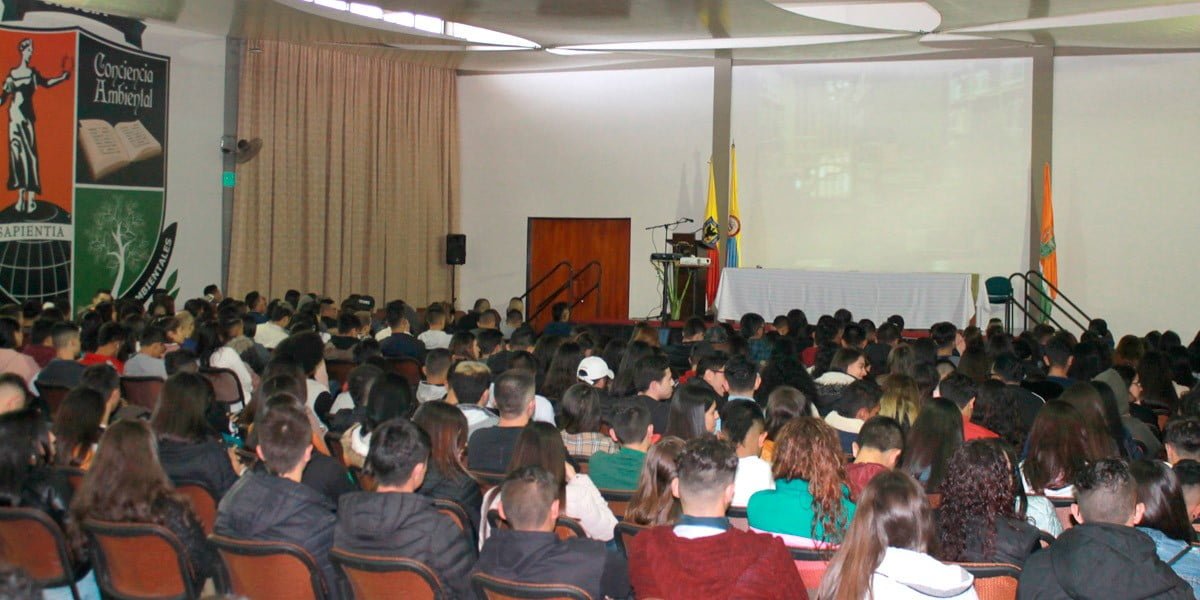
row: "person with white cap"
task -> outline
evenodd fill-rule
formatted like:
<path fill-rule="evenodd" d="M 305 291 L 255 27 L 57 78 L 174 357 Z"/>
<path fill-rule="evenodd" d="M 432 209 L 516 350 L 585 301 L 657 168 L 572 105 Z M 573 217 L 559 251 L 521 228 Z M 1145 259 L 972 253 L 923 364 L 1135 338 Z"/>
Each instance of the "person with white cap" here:
<path fill-rule="evenodd" d="M 591 356 L 585 358 L 580 362 L 577 375 L 579 380 L 593 387 L 603 390 L 607 390 L 612 380 L 615 376 L 613 372 L 607 364 L 604 359 L 598 356 Z"/>

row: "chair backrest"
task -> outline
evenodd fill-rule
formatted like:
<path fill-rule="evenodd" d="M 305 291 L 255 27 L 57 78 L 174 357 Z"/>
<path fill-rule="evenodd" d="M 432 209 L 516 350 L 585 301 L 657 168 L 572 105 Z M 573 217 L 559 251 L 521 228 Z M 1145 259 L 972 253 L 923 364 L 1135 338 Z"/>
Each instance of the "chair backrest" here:
<path fill-rule="evenodd" d="M 422 376 L 422 362 L 414 358 L 408 357 L 399 357 L 397 358 L 387 358 L 386 361 L 390 369 L 394 372 L 406 378 L 411 386 L 415 389 L 420 383 Z"/>
<path fill-rule="evenodd" d="M 616 529 L 616 538 L 618 543 L 627 554 L 629 543 L 638 533 L 647 529 L 649 527 L 636 524 L 622 520 L 618 522 Z"/>
<path fill-rule="evenodd" d="M 40 397 L 47 405 L 49 412 L 48 417 L 53 418 L 57 411 L 62 401 L 70 390 L 69 387 L 38 383 L 36 386 Z"/>
<path fill-rule="evenodd" d="M 588 592 L 576 586 L 565 584 L 548 584 L 524 583 L 477 572 L 471 575 L 472 583 L 478 597 L 488 600 L 593 600 Z"/>
<path fill-rule="evenodd" d="M 936 509 L 940 507 L 942 503 L 942 494 L 938 493 L 931 493 L 927 494 L 927 498 L 930 504 L 931 508 Z"/>
<path fill-rule="evenodd" d="M 406 558 L 358 554 L 339 548 L 333 548 L 330 554 L 331 560 L 344 579 L 343 597 L 357 599 L 390 598 L 403 598 L 411 600 L 434 600 L 445 596 L 441 583 L 435 572 L 426 564 L 416 560 Z"/>
<path fill-rule="evenodd" d="M 164 384 L 164 380 L 157 377 L 129 377 L 121 376 L 120 381 L 122 396 L 132 404 L 154 411 L 161 393 L 162 388 Z"/>
<path fill-rule="evenodd" d="M 475 470 L 470 470 L 469 473 L 479 484 L 482 494 L 486 494 L 492 488 L 500 485 L 504 480 L 506 475 L 503 473 L 497 473 Z"/>
<path fill-rule="evenodd" d="M 203 483 L 186 481 L 177 481 L 176 490 L 190 499 L 194 511 L 200 522 L 206 535 L 212 533 L 217 513 L 217 500 L 214 493 Z"/>
<path fill-rule="evenodd" d="M 810 597 L 816 597 L 816 592 L 836 548 L 832 546 L 824 549 L 788 547 L 798 572 Z"/>
<path fill-rule="evenodd" d="M 1056 514 L 1063 526 L 1064 530 L 1071 528 L 1075 525 L 1070 508 L 1075 502 L 1073 498 L 1061 497 L 1047 497 L 1055 509 Z"/>
<path fill-rule="evenodd" d="M 739 507 L 731 506 L 727 508 L 726 515 L 732 527 L 745 531 L 749 530 L 747 507 Z"/>
<path fill-rule="evenodd" d="M 1013 294 L 1013 287 L 1011 282 L 1008 278 L 1001 276 L 994 276 L 985 280 L 985 289 L 991 303 L 996 304 L 1003 303 L 1011 299 Z"/>
<path fill-rule="evenodd" d="M 38 585 L 46 588 L 73 585 L 74 579 L 68 547 L 64 534 L 57 524 L 44 512 L 30 508 L 1 507 L 0 512 L 0 560 L 22 568 Z"/>
<path fill-rule="evenodd" d="M 351 360 L 326 360 L 326 369 L 328 376 L 331 381 L 336 381 L 340 385 L 344 386 L 348 380 L 349 374 L 357 365 Z"/>
<path fill-rule="evenodd" d="M 578 473 L 583 474 L 589 474 L 589 466 L 590 458 L 589 456 L 571 455 L 571 458 L 577 466 Z"/>
<path fill-rule="evenodd" d="M 587 536 L 579 521 L 569 517 L 559 516 L 555 524 L 555 532 L 559 539 L 562 540 L 573 538 L 586 538 Z M 501 529 L 509 529 L 510 527 L 507 521 L 500 517 L 498 510 L 494 509 L 490 509 L 486 516 L 487 523 L 492 530 Z"/>
<path fill-rule="evenodd" d="M 241 403 L 244 407 L 245 400 L 241 384 L 236 374 L 232 370 L 212 367 L 203 367 L 198 372 L 209 381 L 213 388 L 215 402 L 230 405 Z"/>
<path fill-rule="evenodd" d="M 452 519 L 461 531 L 466 532 L 473 526 L 469 516 L 464 508 L 455 501 L 444 499 L 435 499 L 433 503 L 436 509 L 441 513 Z"/>
<path fill-rule="evenodd" d="M 126 523 L 86 520 L 82 525 L 89 541 L 89 548 L 97 582 L 106 595 L 118 598 L 159 599 L 190 599 L 199 597 L 194 575 L 188 562 L 186 551 L 174 533 L 162 526 L 143 523 Z"/>
<path fill-rule="evenodd" d="M 957 563 L 975 576 L 974 587 L 980 600 L 1016 600 L 1018 583 L 1021 572 L 1021 568 L 1015 565 L 1004 563 Z"/>
<path fill-rule="evenodd" d="M 623 517 L 633 494 L 632 490 L 599 489 L 600 493 L 607 503 L 614 516 L 619 520 Z"/>
<path fill-rule="evenodd" d="M 217 550 L 224 568 L 228 593 L 253 599 L 324 600 L 329 596 L 324 578 L 313 557 L 301 547 L 290 543 L 243 540 L 214 534 L 209 536 L 209 541 Z"/>

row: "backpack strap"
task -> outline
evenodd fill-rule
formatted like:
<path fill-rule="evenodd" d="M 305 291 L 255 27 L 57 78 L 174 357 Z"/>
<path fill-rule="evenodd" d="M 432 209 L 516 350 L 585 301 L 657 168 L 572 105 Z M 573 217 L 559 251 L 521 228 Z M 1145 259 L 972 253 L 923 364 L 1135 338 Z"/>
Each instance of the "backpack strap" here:
<path fill-rule="evenodd" d="M 1189 544 L 1184 547 L 1183 549 L 1173 556 L 1170 560 L 1166 561 L 1166 565 L 1172 566 L 1179 560 L 1194 548 Z"/>

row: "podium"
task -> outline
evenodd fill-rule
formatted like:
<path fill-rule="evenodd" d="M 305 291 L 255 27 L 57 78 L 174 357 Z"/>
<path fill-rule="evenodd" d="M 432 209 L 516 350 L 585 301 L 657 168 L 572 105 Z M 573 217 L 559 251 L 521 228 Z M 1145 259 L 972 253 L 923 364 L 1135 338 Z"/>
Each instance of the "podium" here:
<path fill-rule="evenodd" d="M 694 316 L 703 317 L 706 311 L 705 300 L 705 289 L 709 268 L 720 268 L 715 265 L 708 267 L 681 267 L 677 262 L 670 266 L 675 281 L 680 282 L 687 281 L 690 274 L 691 280 L 682 298 L 679 320 L 686 320 Z M 673 233 L 670 239 L 675 253 L 685 256 L 707 256 L 707 249 L 700 245 L 696 233 Z"/>

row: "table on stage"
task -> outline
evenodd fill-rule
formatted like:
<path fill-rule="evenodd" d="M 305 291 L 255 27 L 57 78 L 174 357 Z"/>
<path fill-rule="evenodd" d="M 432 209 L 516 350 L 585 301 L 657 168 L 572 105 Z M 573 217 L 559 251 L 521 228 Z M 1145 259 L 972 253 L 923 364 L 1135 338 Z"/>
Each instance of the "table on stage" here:
<path fill-rule="evenodd" d="M 848 308 L 856 319 L 867 318 L 879 323 L 894 313 L 905 317 L 906 329 L 925 329 L 937 322 L 948 321 L 961 328 L 966 327 L 977 311 L 985 315 L 986 293 L 980 293 L 981 299 L 977 302 L 972 281 L 978 277 L 967 273 L 891 273 L 812 271 L 785 269 L 741 269 L 727 268 L 722 270 L 715 306 L 719 320 L 736 320 L 749 311 L 758 313 L 768 321 L 796 307 L 804 310 L 812 324 L 820 315 L 829 314 L 840 308 Z"/>

